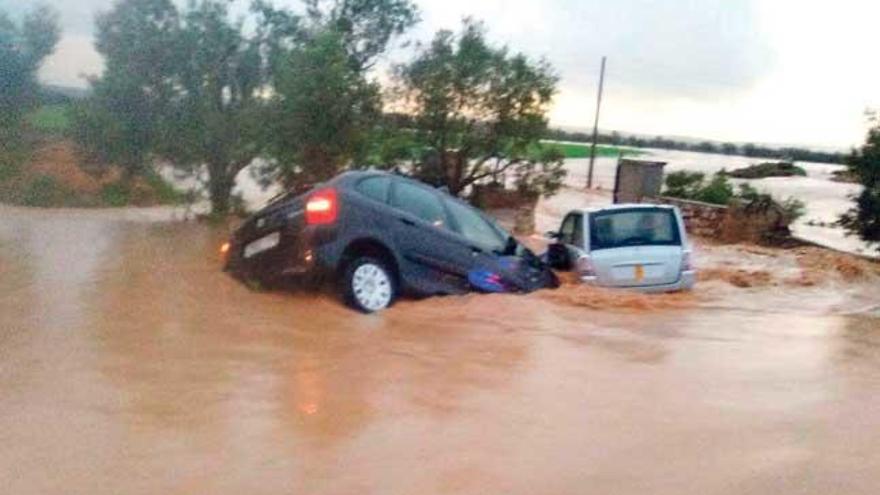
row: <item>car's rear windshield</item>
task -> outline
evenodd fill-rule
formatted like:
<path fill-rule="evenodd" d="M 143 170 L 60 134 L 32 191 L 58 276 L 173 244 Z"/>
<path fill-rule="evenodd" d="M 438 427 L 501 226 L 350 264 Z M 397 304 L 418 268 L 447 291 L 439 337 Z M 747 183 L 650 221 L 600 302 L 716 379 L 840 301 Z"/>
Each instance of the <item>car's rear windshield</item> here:
<path fill-rule="evenodd" d="M 681 238 L 678 226 L 677 218 L 672 209 L 660 208 L 635 208 L 612 210 L 590 214 L 590 238 L 591 250 L 609 249 L 633 246 L 664 245 L 681 245 Z"/>

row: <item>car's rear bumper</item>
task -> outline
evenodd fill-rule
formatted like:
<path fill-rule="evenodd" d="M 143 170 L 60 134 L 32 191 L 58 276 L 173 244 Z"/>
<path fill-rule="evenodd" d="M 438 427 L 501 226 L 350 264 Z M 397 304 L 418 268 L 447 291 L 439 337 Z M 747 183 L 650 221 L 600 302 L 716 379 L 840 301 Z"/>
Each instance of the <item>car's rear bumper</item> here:
<path fill-rule="evenodd" d="M 671 284 L 638 286 L 616 287 L 609 287 L 650 293 L 672 292 L 681 291 L 688 291 L 694 288 L 696 281 L 696 271 L 686 271 L 681 273 L 679 280 Z M 586 284 L 597 286 L 605 286 L 596 276 L 583 276 L 580 280 Z"/>
<path fill-rule="evenodd" d="M 248 242 L 240 243 L 233 239 L 224 269 L 236 278 L 270 282 L 281 279 L 295 279 L 310 280 L 319 279 L 332 270 L 333 262 L 330 257 L 328 240 L 309 231 L 306 236 L 301 232 L 283 231 L 280 243 L 275 247 L 249 257 L 244 257 L 244 249 Z"/>

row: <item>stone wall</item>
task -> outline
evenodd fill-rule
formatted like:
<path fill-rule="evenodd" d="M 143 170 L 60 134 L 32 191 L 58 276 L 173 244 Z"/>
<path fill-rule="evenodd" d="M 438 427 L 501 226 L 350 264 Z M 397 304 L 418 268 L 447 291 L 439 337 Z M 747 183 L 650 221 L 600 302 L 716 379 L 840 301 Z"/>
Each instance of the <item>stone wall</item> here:
<path fill-rule="evenodd" d="M 735 202 L 730 206 L 722 206 L 695 201 L 663 196 L 649 199 L 650 202 L 677 206 L 681 211 L 685 221 L 687 231 L 692 235 L 714 239 L 727 243 L 739 243 L 744 242 L 775 245 L 788 245 L 794 241 L 788 228 L 790 221 L 778 205 L 774 203 L 765 208 L 759 208 Z"/>
<path fill-rule="evenodd" d="M 678 206 L 684 218 L 687 230 L 689 234 L 697 236 L 718 239 L 725 237 L 724 227 L 728 216 L 729 207 L 694 201 L 663 196 L 649 199 L 649 202 Z"/>

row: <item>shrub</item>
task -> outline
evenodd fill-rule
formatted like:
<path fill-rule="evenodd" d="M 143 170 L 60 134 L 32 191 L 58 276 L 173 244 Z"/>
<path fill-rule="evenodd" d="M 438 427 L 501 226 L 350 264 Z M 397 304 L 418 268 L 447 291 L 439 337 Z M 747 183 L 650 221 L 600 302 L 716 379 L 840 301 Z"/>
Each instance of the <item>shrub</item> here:
<path fill-rule="evenodd" d="M 35 207 L 47 207 L 65 205 L 74 205 L 76 201 L 75 195 L 63 185 L 50 176 L 39 175 L 25 185 L 22 191 L 20 200 L 23 205 Z"/>
<path fill-rule="evenodd" d="M 665 194 L 669 196 L 681 198 L 692 198 L 703 183 L 705 176 L 702 172 L 677 171 L 666 175 L 665 182 L 666 189 Z"/>
<path fill-rule="evenodd" d="M 719 174 L 715 174 L 709 183 L 697 191 L 693 199 L 704 202 L 713 204 L 726 205 L 734 198 L 734 188 L 725 175 Z"/>
<path fill-rule="evenodd" d="M 779 177 L 806 176 L 807 174 L 804 169 L 789 162 L 766 162 L 731 171 L 728 175 L 732 177 L 746 179 L 757 179 L 769 177 Z"/>
<path fill-rule="evenodd" d="M 725 174 L 719 173 L 714 175 L 707 185 L 705 181 L 705 174 L 698 172 L 679 171 L 668 174 L 665 179 L 665 195 L 685 199 L 700 201 L 713 204 L 726 205 L 734 196 L 734 190 Z"/>
<path fill-rule="evenodd" d="M 100 194 L 102 203 L 114 207 L 119 207 L 127 205 L 130 200 L 130 188 L 125 185 L 121 182 L 115 182 L 105 185 L 102 189 Z"/>

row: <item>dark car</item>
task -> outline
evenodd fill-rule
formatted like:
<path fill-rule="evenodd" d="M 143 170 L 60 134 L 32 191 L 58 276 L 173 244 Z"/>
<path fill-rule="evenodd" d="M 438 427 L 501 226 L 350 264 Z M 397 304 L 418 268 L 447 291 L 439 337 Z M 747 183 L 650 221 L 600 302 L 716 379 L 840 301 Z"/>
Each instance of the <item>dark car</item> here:
<path fill-rule="evenodd" d="M 402 293 L 419 295 L 459 294 L 474 290 L 509 292 L 525 292 L 559 285 L 555 275 L 541 260 L 479 211 L 446 193 L 414 180 L 382 172 L 348 172 L 299 196 L 275 201 L 248 219 L 234 234 L 224 249 L 226 253 L 226 269 L 239 277 L 269 283 L 288 278 L 337 281 L 346 302 L 361 311 L 372 312 L 385 309 Z"/>

